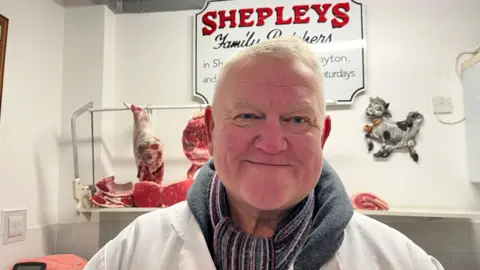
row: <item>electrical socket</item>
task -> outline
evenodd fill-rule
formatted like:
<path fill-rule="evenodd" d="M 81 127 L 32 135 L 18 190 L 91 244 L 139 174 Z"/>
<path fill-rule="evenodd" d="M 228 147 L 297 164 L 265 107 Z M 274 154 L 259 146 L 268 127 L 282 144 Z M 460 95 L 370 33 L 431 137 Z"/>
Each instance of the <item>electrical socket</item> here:
<path fill-rule="evenodd" d="M 3 244 L 7 244 L 26 240 L 26 216 L 27 212 L 25 208 L 20 210 L 2 211 L 2 224 Z"/>
<path fill-rule="evenodd" d="M 451 97 L 445 96 L 436 96 L 432 97 L 432 107 L 433 113 L 440 114 L 449 114 L 453 112 L 453 107 Z"/>

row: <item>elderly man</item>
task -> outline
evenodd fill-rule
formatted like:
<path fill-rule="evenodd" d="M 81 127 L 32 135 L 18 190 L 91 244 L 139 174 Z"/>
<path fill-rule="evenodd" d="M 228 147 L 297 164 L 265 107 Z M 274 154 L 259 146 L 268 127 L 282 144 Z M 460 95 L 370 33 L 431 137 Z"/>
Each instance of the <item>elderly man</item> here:
<path fill-rule="evenodd" d="M 387 226 L 354 211 L 338 176 L 324 159 L 322 149 L 330 131 L 330 118 L 326 117 L 321 73 L 315 54 L 305 42 L 293 37 L 265 41 L 243 50 L 222 67 L 215 89 L 215 97 L 211 107 L 206 108 L 205 118 L 209 133 L 209 151 L 214 159 L 201 168 L 189 193 L 187 201 L 143 215 L 128 226 L 114 239 L 106 244 L 90 261 L 85 269 L 138 270 L 160 269 L 213 270 L 247 269 L 270 270 L 369 270 L 373 269 L 392 270 L 405 270 L 409 269 L 436 270 L 443 269 L 440 263 L 402 234 Z"/>

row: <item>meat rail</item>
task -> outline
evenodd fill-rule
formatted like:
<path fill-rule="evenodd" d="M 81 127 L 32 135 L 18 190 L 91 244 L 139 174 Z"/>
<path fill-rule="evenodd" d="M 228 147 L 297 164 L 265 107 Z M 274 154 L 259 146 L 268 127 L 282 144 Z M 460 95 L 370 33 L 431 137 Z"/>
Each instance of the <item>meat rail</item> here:
<path fill-rule="evenodd" d="M 77 211 L 86 208 L 91 208 L 92 206 L 89 198 L 91 198 L 96 191 L 95 182 L 96 184 L 95 167 L 95 142 L 101 142 L 101 139 L 95 138 L 94 119 L 94 113 L 126 111 L 131 110 L 123 105 L 118 107 L 94 108 L 94 102 L 90 101 L 79 108 L 71 115 L 71 142 L 73 150 L 73 169 L 74 167 L 73 176 L 73 196 L 76 202 Z M 90 184 L 85 185 L 81 179 L 79 167 L 79 159 L 78 144 L 81 143 L 90 143 L 91 151 L 91 162 L 92 172 Z M 88 112 L 90 115 L 90 138 L 86 140 L 84 139 L 79 140 L 77 136 L 77 119 Z M 198 109 L 202 109 L 208 106 L 208 104 L 194 104 L 190 105 L 182 105 L 136 106 L 140 108 L 150 110 L 165 110 Z"/>

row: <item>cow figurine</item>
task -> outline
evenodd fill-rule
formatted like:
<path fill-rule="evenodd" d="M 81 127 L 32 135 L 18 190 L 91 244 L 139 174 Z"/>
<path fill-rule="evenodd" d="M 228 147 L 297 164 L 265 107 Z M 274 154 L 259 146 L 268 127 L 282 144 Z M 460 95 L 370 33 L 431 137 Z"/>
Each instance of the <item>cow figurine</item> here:
<path fill-rule="evenodd" d="M 390 104 L 383 99 L 378 97 L 374 98 L 370 97 L 369 101 L 370 101 L 365 111 L 366 116 L 370 119 L 372 123 L 364 126 L 365 136 L 369 152 L 374 149 L 373 140 L 380 142 L 381 146 L 380 150 L 373 154 L 374 157 L 379 158 L 387 158 L 394 151 L 400 149 L 407 149 L 412 159 L 416 162 L 419 160 L 419 156 L 415 149 L 416 144 L 416 138 L 420 131 L 421 125 L 423 123 L 424 117 L 422 114 L 416 111 L 412 111 L 407 114 L 406 118 L 399 121 L 395 121 L 389 120 L 392 116 L 389 110 L 389 106 Z"/>

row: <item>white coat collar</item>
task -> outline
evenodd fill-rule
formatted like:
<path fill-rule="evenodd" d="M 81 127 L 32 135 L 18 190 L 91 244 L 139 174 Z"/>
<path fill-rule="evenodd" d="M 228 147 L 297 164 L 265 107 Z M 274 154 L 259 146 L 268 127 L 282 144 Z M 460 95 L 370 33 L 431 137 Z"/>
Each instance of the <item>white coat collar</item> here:
<path fill-rule="evenodd" d="M 171 221 L 170 225 L 180 239 L 182 240 L 183 244 L 179 251 L 178 269 L 199 270 L 216 270 L 216 268 L 210 254 L 206 241 L 200 228 L 185 201 L 184 211 L 175 211 L 171 214 L 175 215 L 170 219 Z"/>

